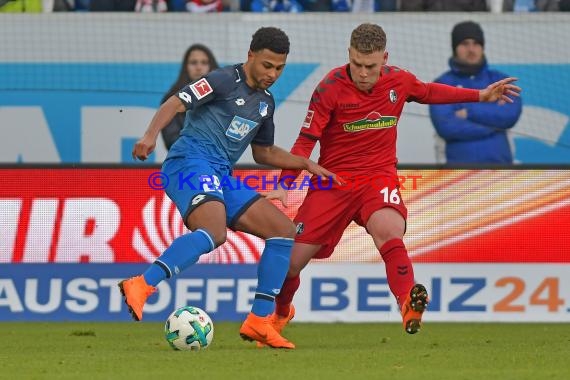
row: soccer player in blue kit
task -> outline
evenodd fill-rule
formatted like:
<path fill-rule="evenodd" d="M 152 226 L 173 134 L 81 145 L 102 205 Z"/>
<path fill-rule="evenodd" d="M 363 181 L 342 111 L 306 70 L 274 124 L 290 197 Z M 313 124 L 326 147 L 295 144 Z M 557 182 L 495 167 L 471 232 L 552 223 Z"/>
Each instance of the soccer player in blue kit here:
<path fill-rule="evenodd" d="M 317 176 L 335 176 L 309 159 L 294 155 L 274 145 L 274 100 L 268 89 L 279 77 L 283 71 L 289 51 L 289 38 L 282 30 L 272 27 L 262 27 L 253 34 L 246 62 L 212 71 L 204 77 L 187 85 L 165 102 L 156 113 L 143 137 L 134 145 L 133 158 L 145 160 L 154 149 L 159 133 L 178 112 L 186 112 L 185 124 L 180 136 L 171 148 L 161 169 L 171 179 L 165 191 L 176 205 L 190 233 L 178 237 L 144 273 L 120 282 L 119 287 L 132 316 L 137 321 L 142 319 L 143 308 L 148 297 L 156 291 L 157 284 L 196 263 L 201 255 L 209 252 L 226 241 L 226 227 L 258 236 L 266 241 L 258 268 L 258 282 L 251 311 L 240 328 L 240 334 L 243 339 L 257 342 L 276 348 L 294 348 L 293 344 L 276 332 L 269 320 L 269 316 L 274 310 L 274 300 L 282 285 L 288 270 L 290 256 L 295 234 L 295 227 L 292 221 L 275 206 L 256 192 L 243 187 L 231 176 L 232 168 L 249 144 L 256 163 L 287 169 L 305 169 Z"/>

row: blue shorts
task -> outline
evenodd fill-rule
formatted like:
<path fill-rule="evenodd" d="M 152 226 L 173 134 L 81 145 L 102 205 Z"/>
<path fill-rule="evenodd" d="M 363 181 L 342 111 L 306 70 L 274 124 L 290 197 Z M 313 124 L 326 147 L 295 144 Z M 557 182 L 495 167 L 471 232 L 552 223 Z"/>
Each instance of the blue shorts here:
<path fill-rule="evenodd" d="M 185 223 L 189 214 L 198 206 L 209 201 L 219 201 L 225 204 L 226 212 L 226 225 L 232 229 L 239 218 L 261 195 L 252 189 L 246 188 L 230 175 L 230 169 L 224 165 L 217 165 L 202 159 L 177 158 L 179 157 L 165 160 L 162 167 L 162 172 L 168 176 L 169 182 L 165 190 L 170 199 L 175 203 Z"/>

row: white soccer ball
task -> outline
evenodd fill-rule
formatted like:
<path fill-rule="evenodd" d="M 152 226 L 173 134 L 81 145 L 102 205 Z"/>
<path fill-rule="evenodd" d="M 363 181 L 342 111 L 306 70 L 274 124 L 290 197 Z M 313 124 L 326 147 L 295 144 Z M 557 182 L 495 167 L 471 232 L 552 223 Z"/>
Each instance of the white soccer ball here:
<path fill-rule="evenodd" d="M 191 306 L 184 306 L 174 311 L 168 318 L 165 324 L 165 337 L 170 346 L 175 350 L 200 350 L 209 347 L 213 339 L 214 331 L 213 322 L 206 312 L 199 308 Z"/>

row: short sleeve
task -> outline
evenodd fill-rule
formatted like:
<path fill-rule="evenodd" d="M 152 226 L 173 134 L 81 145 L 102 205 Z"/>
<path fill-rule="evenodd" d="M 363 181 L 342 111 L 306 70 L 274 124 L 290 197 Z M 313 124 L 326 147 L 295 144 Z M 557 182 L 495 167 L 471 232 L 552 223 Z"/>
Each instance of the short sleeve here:
<path fill-rule="evenodd" d="M 333 82 L 329 81 L 326 78 L 320 82 L 313 92 L 305 118 L 302 124 L 300 134 L 301 134 L 314 139 L 320 139 L 323 131 L 329 123 L 334 107 L 336 100 L 335 101 L 337 91 Z"/>
<path fill-rule="evenodd" d="M 182 101 L 185 106 L 186 110 L 191 110 L 209 102 L 217 97 L 223 96 L 231 90 L 235 84 L 235 82 L 228 71 L 220 69 L 211 72 L 204 77 L 185 86 L 179 91 L 174 94 L 176 96 Z"/>
<path fill-rule="evenodd" d="M 275 127 L 272 115 L 271 117 L 266 118 L 260 126 L 257 133 L 251 142 L 254 144 L 266 146 L 270 146 L 274 145 L 274 137 Z"/>

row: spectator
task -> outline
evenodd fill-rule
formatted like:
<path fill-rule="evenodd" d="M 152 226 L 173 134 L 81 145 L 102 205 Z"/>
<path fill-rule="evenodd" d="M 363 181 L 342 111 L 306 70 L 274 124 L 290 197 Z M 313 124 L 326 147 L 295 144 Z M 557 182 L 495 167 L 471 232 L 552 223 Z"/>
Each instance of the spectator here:
<path fill-rule="evenodd" d="M 519 11 L 517 12 L 534 11 L 558 11 L 560 10 L 559 6 L 560 0 L 503 0 L 503 11 L 506 12 Z"/>
<path fill-rule="evenodd" d="M 63 12 L 74 11 L 76 6 L 74 5 L 75 1 L 69 0 L 55 0 L 51 2 L 51 9 L 45 9 L 45 4 L 44 7 L 44 12 Z"/>
<path fill-rule="evenodd" d="M 327 12 L 331 11 L 331 0 L 299 0 L 300 3 L 304 11 L 313 12 Z"/>
<path fill-rule="evenodd" d="M 44 12 L 59 12 L 82 11 L 88 11 L 89 9 L 91 0 L 55 0 L 51 1 L 44 1 Z M 46 4 L 50 3 L 48 5 L 50 9 L 46 9 Z M 127 9 L 127 11 L 132 11 L 133 5 L 131 9 Z M 134 4 L 134 0 L 131 2 Z M 114 10 L 113 8 L 109 10 Z"/>
<path fill-rule="evenodd" d="M 295 0 L 252 0 L 250 6 L 252 12 L 280 12 L 295 13 L 302 12 L 303 8 L 301 4 Z"/>
<path fill-rule="evenodd" d="M 513 127 L 521 115 L 522 103 L 519 97 L 513 97 L 513 103 L 498 102 L 494 103 L 464 103 L 452 105 L 430 105 L 430 116 L 437 132 L 446 143 L 445 151 L 447 163 L 513 163 L 513 158 L 507 134 L 507 130 Z M 479 24 L 471 21 L 465 21 L 454 26 L 452 33 L 452 47 L 453 55 L 449 60 L 449 65 L 451 69 L 438 78 L 436 82 L 464 88 L 483 89 L 492 83 L 509 76 L 489 68 L 484 53 L 484 47 L 485 43 L 483 31 Z"/>
<path fill-rule="evenodd" d="M 413 11 L 415 12 L 432 11 L 470 12 L 475 12 L 488 11 L 486 0 L 456 0 L 452 1 L 446 0 L 406 0 L 400 2 L 400 11 Z"/>
<path fill-rule="evenodd" d="M 194 13 L 223 12 L 223 4 L 222 0 L 190 0 L 186 2 L 186 7 L 187 11 Z"/>
<path fill-rule="evenodd" d="M 397 5 L 399 1 L 395 0 L 377 0 L 375 1 L 376 7 L 376 11 L 397 11 L 398 9 Z"/>
<path fill-rule="evenodd" d="M 148 13 L 151 12 L 168 12 L 168 6 L 166 0 L 137 0 L 136 2 L 135 11 L 138 12 Z"/>
<path fill-rule="evenodd" d="M 132 12 L 135 8 L 136 0 L 91 0 L 89 3 L 89 11 L 95 11 L 93 12 L 102 11 L 109 11 Z"/>
<path fill-rule="evenodd" d="M 380 11 L 397 11 L 397 0 L 331 0 L 331 10 L 335 12 L 369 13 Z"/>
<path fill-rule="evenodd" d="M 210 49 L 206 46 L 202 44 L 192 44 L 186 51 L 183 58 L 179 74 L 177 79 L 166 94 L 161 100 L 161 104 L 173 95 L 184 86 L 200 78 L 211 71 L 219 67 L 215 57 Z M 168 151 L 177 138 L 184 124 L 185 113 L 178 113 L 172 120 L 161 132 L 165 145 Z"/>

